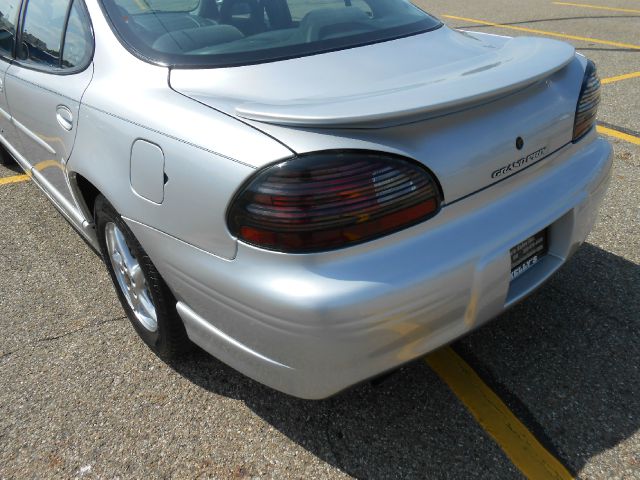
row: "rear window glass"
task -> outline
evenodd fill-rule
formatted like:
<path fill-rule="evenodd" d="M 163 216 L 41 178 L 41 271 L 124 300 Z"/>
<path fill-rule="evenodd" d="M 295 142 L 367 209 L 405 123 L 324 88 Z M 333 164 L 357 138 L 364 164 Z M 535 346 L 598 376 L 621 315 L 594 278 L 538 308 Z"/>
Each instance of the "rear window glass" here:
<path fill-rule="evenodd" d="M 189 12 L 194 10 L 199 6 L 200 0 L 122 0 L 122 1 L 115 2 L 130 13 L 141 13 L 153 11 L 174 12 Z"/>
<path fill-rule="evenodd" d="M 431 30 L 441 26 L 440 22 L 405 0 L 102 0 L 113 27 L 127 46 L 147 60 L 177 67 L 213 67 L 251 64 L 309 55 L 390 40 Z"/>

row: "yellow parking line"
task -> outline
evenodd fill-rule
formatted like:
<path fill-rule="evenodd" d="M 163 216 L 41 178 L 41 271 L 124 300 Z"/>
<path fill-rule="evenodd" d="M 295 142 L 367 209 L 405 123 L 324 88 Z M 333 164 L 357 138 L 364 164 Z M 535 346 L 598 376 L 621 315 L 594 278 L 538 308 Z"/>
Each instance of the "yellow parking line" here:
<path fill-rule="evenodd" d="M 607 84 L 614 83 L 619 81 L 631 79 L 636 78 L 640 78 L 640 72 L 634 72 L 632 73 L 626 74 L 613 77 L 606 78 L 601 80 L 602 85 L 603 84 Z"/>
<path fill-rule="evenodd" d="M 574 478 L 570 472 L 547 450 L 484 382 L 466 362 L 448 346 L 428 355 L 426 361 L 439 377 L 444 381 L 470 412 L 484 429 L 498 444 L 517 468 L 529 479 L 557 479 L 566 480 Z"/>
<path fill-rule="evenodd" d="M 564 2 L 552 2 L 556 5 L 577 7 L 586 8 L 609 11 L 629 13 L 640 13 L 640 10 L 634 9 L 629 9 L 614 7 L 601 6 L 589 4 L 572 3 Z"/>
<path fill-rule="evenodd" d="M 442 15 L 443 17 L 468 22 L 500 28 L 520 31 L 542 35 L 591 43 L 606 45 L 621 48 L 640 50 L 640 45 L 630 44 L 579 36 L 565 34 L 517 26 L 506 25 L 470 18 L 447 15 Z"/>
<path fill-rule="evenodd" d="M 597 126 L 597 131 L 602 134 L 622 140 L 636 145 L 640 145 L 640 138 L 626 133 L 620 132 L 616 130 L 607 127 L 601 126 Z"/>
<path fill-rule="evenodd" d="M 17 183 L 26 181 L 30 179 L 29 175 L 23 174 L 22 175 L 18 175 L 7 177 L 0 178 L 0 185 L 3 185 Z"/>

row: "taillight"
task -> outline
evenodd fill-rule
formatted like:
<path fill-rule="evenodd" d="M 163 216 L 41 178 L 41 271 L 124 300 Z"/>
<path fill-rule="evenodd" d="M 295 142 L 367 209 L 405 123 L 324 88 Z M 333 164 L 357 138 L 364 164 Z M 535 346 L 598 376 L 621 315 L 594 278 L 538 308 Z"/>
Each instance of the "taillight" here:
<path fill-rule="evenodd" d="M 597 112 L 601 97 L 601 85 L 596 66 L 590 59 L 587 66 L 580 95 L 577 107 L 574 126 L 573 141 L 577 141 L 587 134 L 595 124 Z"/>
<path fill-rule="evenodd" d="M 399 230 L 423 221 L 436 214 L 440 206 L 440 195 L 435 180 L 425 168 L 409 160 L 378 153 L 349 151 L 345 152 L 323 152 L 305 155 L 266 168 L 256 174 L 235 197 L 228 212 L 228 224 L 231 232 L 242 241 L 262 248 L 284 252 L 303 253 L 331 250 L 367 241 Z"/>

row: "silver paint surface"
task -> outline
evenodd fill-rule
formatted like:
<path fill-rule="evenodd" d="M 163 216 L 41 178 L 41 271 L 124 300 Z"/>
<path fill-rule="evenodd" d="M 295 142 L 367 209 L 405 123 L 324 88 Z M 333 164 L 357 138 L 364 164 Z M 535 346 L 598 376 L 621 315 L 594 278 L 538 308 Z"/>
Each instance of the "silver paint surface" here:
<path fill-rule="evenodd" d="M 179 300 L 190 309 L 180 309 L 189 333 L 200 332 L 190 337 L 198 345 L 252 378 L 293 395 L 314 399 L 327 397 L 363 379 L 408 362 L 475 329 L 534 291 L 575 252 L 590 231 L 609 181 L 612 158 L 611 146 L 593 133 L 584 147 L 568 146 L 540 167 L 535 180 L 519 175 L 446 208 L 433 220 L 388 237 L 342 251 L 300 256 L 273 253 L 240 244 L 236 261 L 226 262 L 153 229 L 128 219 L 128 225 L 145 246 L 163 277 L 170 282 Z M 551 226 L 550 256 L 510 284 L 510 248 L 547 226 Z M 245 348 L 234 348 L 216 332 L 222 332 Z M 213 326 L 207 333 L 202 318 Z M 273 366 L 274 361 L 289 368 Z M 269 361 L 257 361 L 259 355 Z"/>
<path fill-rule="evenodd" d="M 51 186 L 59 194 L 68 202 L 75 205 L 67 180 L 66 165 L 71 155 L 77 131 L 76 124 L 80 108 L 80 101 L 85 90 L 91 81 L 93 74 L 93 66 L 80 73 L 72 75 L 57 75 L 30 69 L 14 64 L 9 67 L 5 79 L 5 84 L 10 111 L 19 136 L 20 144 L 15 146 L 20 152 Z M 59 121 L 68 122 L 64 127 Z"/>
<path fill-rule="evenodd" d="M 126 50 L 112 32 L 96 0 L 86 0 L 97 42 L 92 65 L 83 72 L 62 77 L 29 70 L 12 63 L 5 77 L 6 103 L 0 93 L 1 141 L 78 231 L 97 247 L 92 215 L 80 194 L 77 181 L 83 176 L 120 212 L 172 290 L 190 338 L 212 354 L 251 377 L 280 390 L 305 398 L 321 398 L 413 359 L 478 327 L 536 289 L 578 248 L 591 229 L 610 176 L 611 147 L 593 132 L 576 144 L 571 143 L 574 116 L 586 60 L 561 42 L 454 32 L 447 28 L 390 42 L 268 64 L 212 70 L 175 70 L 145 63 Z M 226 230 L 226 211 L 235 192 L 259 168 L 301 153 L 331 149 L 363 149 L 394 153 L 422 162 L 438 177 L 446 203 L 440 214 L 427 222 L 374 241 L 343 250 L 309 255 L 286 255 L 253 248 L 239 242 Z M 551 229 L 550 255 L 511 284 L 509 249 L 547 226 Z M 137 171 L 133 183 L 150 192 L 147 200 L 132 188 L 131 149 L 137 140 L 156 145 L 162 152 L 167 180 L 159 203 L 157 166 L 148 185 Z M 545 147 L 548 156 L 496 182 L 491 173 Z M 514 144 L 519 135 L 526 141 L 521 153 Z M 0 59 L 0 76 L 8 66 Z"/>

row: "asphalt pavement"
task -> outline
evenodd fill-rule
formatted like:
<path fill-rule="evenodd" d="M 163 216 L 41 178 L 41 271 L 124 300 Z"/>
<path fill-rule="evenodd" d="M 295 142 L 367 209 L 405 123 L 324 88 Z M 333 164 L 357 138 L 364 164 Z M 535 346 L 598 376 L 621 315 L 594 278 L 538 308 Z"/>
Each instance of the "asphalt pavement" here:
<path fill-rule="evenodd" d="M 54 209 L 34 184 L 25 181 L 0 185 L 0 479 L 45 478 L 138 478 L 297 479 L 522 478 L 523 474 L 447 385 L 421 360 L 379 382 L 364 384 L 320 403 L 297 400 L 260 385 L 205 354 L 196 351 L 181 361 L 166 365 L 142 344 L 125 318 L 101 261 Z M 615 148 L 613 180 L 599 220 L 587 243 L 539 292 L 497 319 L 452 346 L 535 436 L 575 476 L 586 479 L 640 479 L 640 147 L 640 76 L 606 83 L 599 117 L 609 127 L 638 139 L 639 143 L 609 136 Z M 483 2 L 425 1 L 417 3 L 455 27 L 507 35 L 563 35 L 583 53 L 596 61 L 602 78 L 612 78 L 640 71 L 640 2 L 633 0 L 602 0 L 597 3 L 493 0 Z M 18 170 L 0 166 L 0 180 L 18 175 Z"/>

